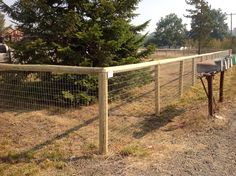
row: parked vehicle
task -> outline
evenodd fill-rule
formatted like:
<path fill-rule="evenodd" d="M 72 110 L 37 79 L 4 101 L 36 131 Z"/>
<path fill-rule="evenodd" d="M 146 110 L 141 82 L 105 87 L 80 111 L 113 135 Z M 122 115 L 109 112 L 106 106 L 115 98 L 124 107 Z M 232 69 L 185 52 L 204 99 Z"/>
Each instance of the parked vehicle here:
<path fill-rule="evenodd" d="M 11 52 L 9 48 L 6 44 L 0 43 L 0 63 L 11 63 L 12 57 L 11 56 Z"/>

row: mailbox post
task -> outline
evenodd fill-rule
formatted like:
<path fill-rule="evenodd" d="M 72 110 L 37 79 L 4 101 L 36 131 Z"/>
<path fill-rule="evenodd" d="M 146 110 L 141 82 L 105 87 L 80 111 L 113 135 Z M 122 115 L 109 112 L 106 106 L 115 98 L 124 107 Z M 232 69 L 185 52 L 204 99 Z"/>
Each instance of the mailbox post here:
<path fill-rule="evenodd" d="M 214 112 L 213 107 L 213 79 L 214 75 L 210 75 L 212 74 L 206 76 L 206 77 L 208 85 L 208 111 L 210 116 L 213 116 Z"/>
<path fill-rule="evenodd" d="M 220 72 L 220 79 L 219 98 L 219 102 L 223 102 L 224 99 L 223 94 L 224 80 L 225 70 L 226 70 L 233 66 L 232 61 L 232 57 L 228 57 L 228 56 L 224 58 L 219 58 L 214 60 L 214 61 L 204 61 L 197 64 L 197 72 L 198 72 L 205 91 L 208 98 L 208 107 L 209 115 L 212 116 L 214 115 L 214 111 L 213 104 L 215 103 L 213 95 L 213 81 L 214 75 Z M 208 89 L 208 91 L 206 88 L 202 79 L 202 77 L 205 77 L 207 81 Z"/>
<path fill-rule="evenodd" d="M 220 74 L 220 82 L 219 95 L 219 102 L 223 102 L 224 98 L 223 100 L 223 94 L 224 80 L 224 72 L 223 70 Z"/>

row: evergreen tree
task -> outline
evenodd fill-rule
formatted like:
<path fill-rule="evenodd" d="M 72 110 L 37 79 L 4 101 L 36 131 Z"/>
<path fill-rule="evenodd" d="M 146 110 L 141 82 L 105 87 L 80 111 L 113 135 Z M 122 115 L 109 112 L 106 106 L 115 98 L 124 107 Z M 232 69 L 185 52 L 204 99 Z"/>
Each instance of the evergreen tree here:
<path fill-rule="evenodd" d="M 88 66 L 105 66 L 139 62 L 139 57 L 143 55 L 137 52 L 138 48 L 141 46 L 145 36 L 137 37 L 137 34 L 147 26 L 148 22 L 137 26 L 130 25 L 131 20 L 137 15 L 133 12 L 140 0 L 54 0 L 17 0 L 11 7 L 0 1 L 0 8 L 12 18 L 17 23 L 19 28 L 24 34 L 24 40 L 15 45 L 16 55 L 22 63 L 39 63 Z"/>
<path fill-rule="evenodd" d="M 4 15 L 0 13 L 0 36 L 1 36 L 3 31 L 5 28 L 5 20 Z"/>
<path fill-rule="evenodd" d="M 185 17 L 191 18 L 191 26 L 190 37 L 197 41 L 198 43 L 198 54 L 201 54 L 201 49 L 204 43 L 209 39 L 211 31 L 213 30 L 213 22 L 211 16 L 210 6 L 207 4 L 209 3 L 204 0 L 185 0 L 187 4 L 193 6 L 193 9 L 187 9 L 187 12 L 190 14 Z"/>
<path fill-rule="evenodd" d="M 147 35 L 144 41 L 144 47 L 146 47 L 150 45 L 151 44 L 155 45 L 156 47 L 157 44 L 155 32 L 150 33 L 152 34 Z"/>

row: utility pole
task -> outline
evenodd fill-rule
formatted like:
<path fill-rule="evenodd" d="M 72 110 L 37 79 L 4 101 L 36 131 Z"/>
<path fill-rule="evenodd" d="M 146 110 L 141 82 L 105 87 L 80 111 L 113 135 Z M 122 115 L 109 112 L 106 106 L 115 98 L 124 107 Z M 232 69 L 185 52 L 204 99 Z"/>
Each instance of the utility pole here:
<path fill-rule="evenodd" d="M 231 30 L 231 50 L 233 46 L 233 15 L 236 15 L 236 13 L 231 13 L 226 15 L 230 15 L 230 22 L 231 28 L 230 26 Z"/>

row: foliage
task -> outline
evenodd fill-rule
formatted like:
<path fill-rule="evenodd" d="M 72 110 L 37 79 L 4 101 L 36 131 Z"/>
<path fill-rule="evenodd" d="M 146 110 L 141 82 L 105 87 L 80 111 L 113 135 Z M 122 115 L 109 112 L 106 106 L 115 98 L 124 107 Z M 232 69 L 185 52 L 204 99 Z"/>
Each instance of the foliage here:
<path fill-rule="evenodd" d="M 4 15 L 0 13 L 0 35 L 2 35 L 2 33 L 5 27 L 5 20 Z"/>
<path fill-rule="evenodd" d="M 34 103 L 32 103 L 32 108 L 36 105 L 43 105 L 49 102 L 53 106 L 71 107 L 75 107 L 83 105 L 89 105 L 95 103 L 97 99 L 98 95 L 98 82 L 97 77 L 93 76 L 85 76 L 69 74 L 55 74 L 47 73 L 23 72 L 4 72 L 6 71 L 0 73 L 1 78 L 1 82 L 0 86 L 4 87 L 4 89 L 1 89 L 1 94 L 6 95 L 14 93 L 14 96 L 18 97 L 22 102 L 25 101 L 34 100 Z M 13 100 L 12 105 L 18 102 Z M 45 92 L 45 87 L 48 89 Z M 27 94 L 24 92 L 28 92 Z"/>
<path fill-rule="evenodd" d="M 151 44 L 155 44 L 156 46 L 157 43 L 155 35 L 155 32 L 152 33 L 146 36 L 145 40 L 144 41 L 144 47 L 146 47 Z"/>
<path fill-rule="evenodd" d="M 209 6 L 207 1 L 203 0 L 185 0 L 187 4 L 193 6 L 193 9 L 187 9 L 188 14 L 189 13 L 186 17 L 191 18 L 191 26 L 190 37 L 198 42 L 198 52 L 200 55 L 202 46 L 208 42 L 210 34 L 213 29 L 213 19 L 212 21 L 210 6 Z"/>
<path fill-rule="evenodd" d="M 232 48 L 234 54 L 235 52 L 236 54 L 236 37 L 230 38 L 232 37 L 228 38 L 230 37 L 227 37 L 222 40 L 217 40 L 215 39 L 210 41 L 209 46 L 208 44 L 209 48 L 220 50 L 218 49 L 225 50 L 231 48 Z"/>
<path fill-rule="evenodd" d="M 156 33 L 155 31 L 157 45 L 160 46 L 168 46 L 169 48 L 172 47 L 182 46 L 185 44 L 186 32 L 186 24 L 185 26 L 182 22 L 182 19 L 177 16 L 176 14 L 172 13 L 163 18 L 163 16 L 157 24 Z"/>
<path fill-rule="evenodd" d="M 126 99 L 132 95 L 132 90 L 135 88 L 142 87 L 146 85 L 151 83 L 153 80 L 153 70 L 150 68 L 143 68 L 145 69 L 132 71 L 121 73 L 116 74 L 113 78 L 109 79 L 109 96 L 111 101 L 118 100 Z M 133 97 L 129 99 L 131 102 Z"/>
<path fill-rule="evenodd" d="M 97 95 L 98 89 L 98 82 L 97 77 L 91 76 L 83 76 L 66 74 L 60 75 L 52 75 L 50 74 L 47 76 L 47 80 L 42 78 L 41 75 L 36 75 L 41 78 L 42 83 L 42 87 L 45 83 L 52 84 L 49 86 L 56 86 L 61 85 L 61 89 L 56 91 L 54 90 L 51 91 L 50 94 L 51 95 L 53 100 L 58 100 L 56 101 L 60 103 L 58 104 L 62 104 L 65 106 L 73 106 L 88 105 L 92 104 L 96 101 L 98 94 Z"/>
<path fill-rule="evenodd" d="M 154 53 L 156 49 L 156 45 L 151 43 L 152 44 L 147 45 L 145 49 L 145 50 L 142 51 L 138 53 L 138 56 L 144 58 L 150 53 Z"/>
<path fill-rule="evenodd" d="M 145 37 L 137 34 L 147 26 L 148 21 L 138 26 L 134 26 L 130 24 L 131 20 L 136 14 L 133 12 L 140 0 L 134 0 L 108 1 L 104 0 L 88 1 L 83 0 L 78 2 L 74 0 L 67 1 L 55 0 L 52 1 L 38 0 L 33 1 L 29 0 L 17 0 L 12 6 L 8 6 L 1 1 L 0 5 L 1 9 L 9 15 L 17 24 L 26 37 L 14 46 L 16 51 L 16 56 L 23 63 L 37 63 L 57 64 L 70 65 L 93 66 L 103 66 L 118 65 L 128 58 L 132 58 L 134 64 L 139 61 L 139 54 L 136 52 L 141 45 Z"/>
<path fill-rule="evenodd" d="M 228 26 L 226 22 L 227 18 L 227 14 L 222 12 L 221 9 L 212 9 L 210 12 L 211 17 L 213 20 L 213 30 L 210 35 L 214 39 L 223 40 L 228 34 L 228 30 L 229 30 Z"/>
<path fill-rule="evenodd" d="M 138 26 L 134 26 L 130 22 L 136 15 L 134 11 L 140 0 L 134 0 L 108 1 L 104 0 L 88 1 L 85 0 L 79 1 L 72 0 L 68 1 L 55 0 L 51 1 L 39 0 L 17 0 L 11 7 L 0 1 L 0 8 L 12 18 L 17 24 L 19 29 L 23 32 L 25 36 L 23 40 L 12 45 L 15 50 L 15 57 L 20 63 L 27 64 L 49 64 L 87 66 L 112 66 L 136 63 L 140 62 L 142 57 L 146 57 L 154 48 L 149 46 L 147 50 L 140 52 L 137 50 L 142 46 L 145 35 L 138 34 L 148 25 L 148 21 Z M 84 89 L 79 91 L 72 90 L 68 87 L 54 97 L 63 103 L 69 104 L 73 103 L 77 104 L 81 103 L 90 104 L 95 101 L 97 95 L 91 96 L 90 92 L 95 90 L 94 85 L 98 80 L 95 78 L 79 78 L 79 80 L 67 76 L 66 78 L 72 87 L 76 84 Z M 52 75 L 46 79 L 57 81 L 64 80 L 63 76 L 59 78 Z M 47 80 L 42 79 L 42 84 Z"/>
<path fill-rule="evenodd" d="M 2 34 L 3 36 L 3 32 L 5 28 L 5 19 L 3 14 L 1 12 L 0 14 L 0 43 L 3 43 L 4 41 Z"/>

